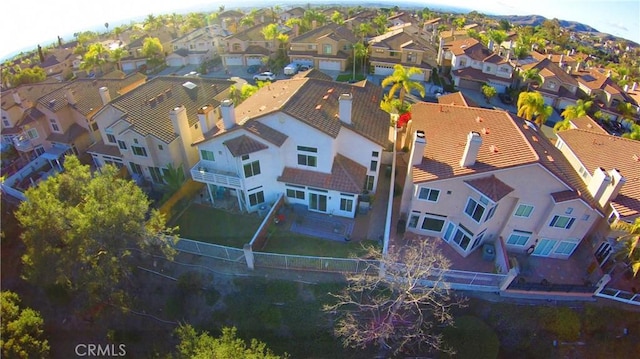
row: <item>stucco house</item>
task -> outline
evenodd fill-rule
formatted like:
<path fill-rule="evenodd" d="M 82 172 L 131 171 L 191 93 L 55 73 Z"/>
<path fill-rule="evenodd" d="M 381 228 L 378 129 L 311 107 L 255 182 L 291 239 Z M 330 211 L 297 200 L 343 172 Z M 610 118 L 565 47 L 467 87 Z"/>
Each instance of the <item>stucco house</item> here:
<path fill-rule="evenodd" d="M 423 73 L 412 76 L 412 79 L 419 81 L 429 81 L 433 68 L 436 67 L 436 50 L 431 47 L 424 38 L 421 30 L 416 26 L 409 23 L 389 28 L 385 34 L 374 37 L 369 40 L 369 61 L 374 70 L 374 75 L 385 76 L 390 76 L 393 72 L 393 68 L 396 64 L 400 64 L 405 67 L 414 67 L 420 69 Z"/>
<path fill-rule="evenodd" d="M 302 205 L 313 211 L 354 218 L 363 190 L 375 193 L 383 152 L 389 143 L 389 115 L 378 108 L 383 94 L 381 88 L 365 81 L 353 85 L 310 78 L 296 78 L 267 85 L 235 108 L 231 101 L 223 101 L 219 114 L 208 107 L 200 109 L 198 116 L 205 136 L 195 142 L 199 155 L 199 162 L 191 168 L 191 177 L 196 181 L 207 183 L 210 201 L 215 202 L 218 194 L 225 193 L 237 199 L 240 210 L 252 212 L 275 201 L 279 195 L 284 193 L 289 203 Z"/>
<path fill-rule="evenodd" d="M 564 157 L 533 125 L 504 111 L 443 104 L 419 103 L 412 106 L 412 128 L 415 132 L 408 162 L 408 169 L 401 202 L 400 213 L 406 221 L 406 230 L 443 240 L 464 258 L 485 243 L 500 241 L 501 247 L 515 254 L 527 253 L 534 256 L 563 259 L 568 258 L 605 214 L 598 200 L 610 193 L 597 193 L 597 201 Z"/>
<path fill-rule="evenodd" d="M 189 65 L 200 65 L 212 59 L 215 54 L 217 54 L 217 49 L 221 36 L 215 35 L 213 27 L 205 27 L 193 31 L 171 41 L 171 48 L 173 52 L 168 55 L 165 59 L 168 66 L 175 67 Z"/>
<path fill-rule="evenodd" d="M 640 108 L 635 99 L 627 94 L 616 82 L 611 79 L 611 70 L 592 67 L 572 73 L 578 83 L 578 88 L 586 94 L 594 98 L 594 107 L 613 120 L 618 120 L 622 117 L 618 107 L 621 103 L 629 103 L 633 105 L 636 110 L 634 117 L 638 119 L 638 112 Z"/>
<path fill-rule="evenodd" d="M 99 130 L 99 137 L 96 143 L 87 150 L 92 156 L 95 164 L 99 167 L 109 163 L 119 167 L 126 166 L 132 176 L 139 182 L 146 180 L 152 183 L 162 185 L 164 181 L 163 175 L 170 164 L 175 168 L 182 168 L 185 174 L 197 161 L 196 149 L 191 146 L 193 139 L 201 135 L 197 112 L 203 106 L 217 107 L 223 99 L 228 96 L 228 89 L 234 82 L 223 80 L 167 76 L 155 78 L 125 95 L 112 99 L 106 99 L 108 104 L 95 115 Z M 110 89 L 103 87 L 99 89 L 104 97 Z"/>
<path fill-rule="evenodd" d="M 316 28 L 301 35 L 290 39 L 289 49 L 288 54 L 292 63 L 293 62 L 301 64 L 310 65 L 320 70 L 341 71 L 347 70 L 347 59 L 353 55 L 353 47 L 358 40 L 354 33 L 346 27 L 331 23 L 326 25 Z"/>
<path fill-rule="evenodd" d="M 485 84 L 495 87 L 499 93 L 504 92 L 512 83 L 513 66 L 505 59 L 493 52 L 476 40 L 472 38 L 464 39 L 445 42 L 442 38 L 441 42 L 439 58 L 441 66 L 450 67 L 450 71 L 452 79 L 456 87 L 480 90 L 479 89 Z"/>
<path fill-rule="evenodd" d="M 546 105 L 549 105 L 561 111 L 567 107 L 575 104 L 579 98 L 578 87 L 578 81 L 569 74 L 570 69 L 566 70 L 562 68 L 551 60 L 547 58 L 543 58 L 540 60 L 534 60 L 530 62 L 521 63 L 517 71 L 525 71 L 531 69 L 537 69 L 539 75 L 542 80 L 540 84 L 533 84 L 530 89 L 537 90 L 542 96 Z"/>
<path fill-rule="evenodd" d="M 278 39 L 266 40 L 261 30 L 266 26 L 263 24 L 259 24 L 247 29 L 226 37 L 221 41 L 222 47 L 220 54 L 223 66 L 240 66 L 261 65 L 264 57 L 269 57 L 278 49 Z M 289 28 L 282 26 L 285 32 L 289 31 Z"/>

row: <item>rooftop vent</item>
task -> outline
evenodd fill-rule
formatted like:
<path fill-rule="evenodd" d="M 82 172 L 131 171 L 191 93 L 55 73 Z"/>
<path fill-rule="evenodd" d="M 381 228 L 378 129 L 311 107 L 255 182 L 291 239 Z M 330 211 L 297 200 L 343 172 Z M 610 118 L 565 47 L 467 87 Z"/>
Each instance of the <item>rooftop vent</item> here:
<path fill-rule="evenodd" d="M 48 102 L 50 103 L 48 103 L 50 108 L 53 108 L 55 105 L 56 101 L 57 100 L 53 99 Z"/>
<path fill-rule="evenodd" d="M 498 153 L 499 151 L 498 147 L 494 145 L 491 145 L 490 148 L 489 148 L 492 153 Z"/>
<path fill-rule="evenodd" d="M 322 104 L 321 106 L 320 104 L 315 107 L 316 110 L 320 110 L 322 106 Z"/>
<path fill-rule="evenodd" d="M 489 134 L 490 132 L 489 128 L 484 127 L 483 129 L 482 127 L 482 133 L 485 134 Z"/>
<path fill-rule="evenodd" d="M 479 115 L 477 118 L 476 116 L 476 122 L 480 123 L 484 121 L 483 120 Z"/>
<path fill-rule="evenodd" d="M 197 87 L 197 85 L 189 81 L 188 81 L 184 83 L 183 82 L 182 86 L 190 90 L 191 90 Z"/>
<path fill-rule="evenodd" d="M 329 88 L 327 91 L 328 94 L 329 92 L 329 94 L 333 93 L 334 89 L 333 88 Z"/>
<path fill-rule="evenodd" d="M 327 100 L 329 97 L 329 95 L 325 95 L 324 97 L 323 95 L 323 100 Z"/>

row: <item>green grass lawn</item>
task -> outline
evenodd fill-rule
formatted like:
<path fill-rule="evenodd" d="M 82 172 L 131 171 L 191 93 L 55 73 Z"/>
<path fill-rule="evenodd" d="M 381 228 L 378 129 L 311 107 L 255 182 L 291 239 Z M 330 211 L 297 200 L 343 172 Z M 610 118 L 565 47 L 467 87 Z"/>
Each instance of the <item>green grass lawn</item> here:
<path fill-rule="evenodd" d="M 179 227 L 179 237 L 237 248 L 242 248 L 245 243 L 249 243 L 261 223 L 261 219 L 255 215 L 250 215 L 236 214 L 196 204 L 193 204 L 176 220 L 175 225 Z"/>
<path fill-rule="evenodd" d="M 339 82 L 347 82 L 352 80 L 353 76 L 353 74 L 341 74 L 337 76 L 336 81 Z M 366 77 L 365 75 L 356 73 L 355 78 L 356 81 L 360 81 L 365 79 Z"/>
<path fill-rule="evenodd" d="M 263 251 L 273 253 L 314 256 L 345 258 L 363 255 L 368 251 L 363 246 L 370 246 L 377 245 L 377 241 L 355 241 L 347 242 L 311 237 L 284 230 L 278 228 L 270 237 Z"/>

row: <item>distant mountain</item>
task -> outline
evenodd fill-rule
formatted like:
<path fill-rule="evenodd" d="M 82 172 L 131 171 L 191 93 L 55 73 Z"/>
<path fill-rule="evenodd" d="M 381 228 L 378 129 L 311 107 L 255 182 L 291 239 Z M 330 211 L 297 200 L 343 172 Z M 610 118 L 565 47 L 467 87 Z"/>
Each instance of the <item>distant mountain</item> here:
<path fill-rule="evenodd" d="M 536 26 L 541 25 L 544 21 L 548 19 L 543 16 L 537 15 L 528 15 L 524 16 L 512 15 L 492 15 L 488 17 L 500 20 L 501 19 L 506 19 L 511 23 L 515 25 L 532 26 Z M 599 31 L 592 27 L 578 22 L 563 20 L 559 20 L 559 24 L 564 28 L 574 31 L 581 32 L 590 32 L 599 33 Z"/>

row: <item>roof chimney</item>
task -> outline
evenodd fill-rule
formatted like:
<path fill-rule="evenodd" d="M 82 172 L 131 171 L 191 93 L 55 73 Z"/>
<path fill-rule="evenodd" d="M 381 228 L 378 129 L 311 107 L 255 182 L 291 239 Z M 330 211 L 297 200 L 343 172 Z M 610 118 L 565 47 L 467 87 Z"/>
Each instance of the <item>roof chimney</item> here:
<path fill-rule="evenodd" d="M 352 124 L 352 100 L 353 96 L 349 93 L 344 93 L 339 96 L 339 116 L 340 120 L 346 124 Z"/>
<path fill-rule="evenodd" d="M 494 46 L 494 42 L 493 39 L 489 39 L 487 46 L 489 50 L 493 51 Z"/>
<path fill-rule="evenodd" d="M 71 89 L 67 89 L 66 92 L 65 96 L 67 100 L 67 102 L 71 105 L 76 105 L 77 102 L 73 91 Z"/>
<path fill-rule="evenodd" d="M 637 82 L 634 82 L 631 89 L 632 92 L 635 92 L 637 88 Z"/>
<path fill-rule="evenodd" d="M 190 166 L 196 161 L 197 153 L 192 147 L 192 136 L 185 106 L 181 105 L 170 110 L 169 115 L 175 133 L 178 137 L 180 146 L 183 170 L 188 171 Z"/>
<path fill-rule="evenodd" d="M 464 150 L 463 155 L 460 161 L 460 167 L 469 167 L 474 165 L 476 161 L 479 150 L 482 143 L 482 139 L 480 133 L 473 131 L 468 134 L 467 139 L 466 145 Z"/>
<path fill-rule="evenodd" d="M 107 105 L 111 100 L 111 97 L 109 91 L 107 87 L 100 87 L 99 90 L 100 96 L 102 100 L 103 105 Z"/>
<path fill-rule="evenodd" d="M 609 79 L 611 77 L 612 73 L 612 71 L 610 70 L 608 70 L 606 75 Z"/>
<path fill-rule="evenodd" d="M 625 93 L 629 92 L 629 85 L 627 84 L 625 84 L 623 89 Z"/>
<path fill-rule="evenodd" d="M 588 189 L 591 194 L 593 198 L 597 200 L 601 198 L 607 187 L 611 181 L 611 177 L 609 175 L 602 167 L 599 167 L 594 170 L 594 173 L 588 185 Z"/>
<path fill-rule="evenodd" d="M 580 71 L 581 63 L 582 62 L 577 62 L 575 71 L 578 72 Z"/>
<path fill-rule="evenodd" d="M 562 67 L 563 67 L 564 54 L 561 54 L 560 57 L 559 62 L 559 66 Z"/>
<path fill-rule="evenodd" d="M 14 101 L 17 105 L 21 105 L 22 103 L 22 101 L 18 92 L 16 91 L 15 91 L 12 93 Z"/>
<path fill-rule="evenodd" d="M 610 179 L 610 183 L 604 190 L 600 198 L 596 198 L 601 206 L 606 206 L 608 202 L 614 200 L 617 196 L 619 192 L 622 187 L 626 182 L 626 178 L 622 176 L 619 170 L 614 168 L 608 172 Z"/>
<path fill-rule="evenodd" d="M 223 122 L 223 126 L 225 130 L 229 130 L 235 126 L 236 122 L 234 105 L 232 101 L 228 99 L 222 101 L 220 106 Z"/>
<path fill-rule="evenodd" d="M 424 155 L 426 144 L 426 140 L 424 131 L 419 130 L 414 133 L 414 142 L 412 150 L 410 156 L 410 161 L 411 165 L 419 165 L 422 161 Z"/>
<path fill-rule="evenodd" d="M 201 128 L 202 133 L 205 134 L 215 126 L 214 116 L 215 112 L 212 105 L 205 105 L 198 110 L 197 114 Z"/>

